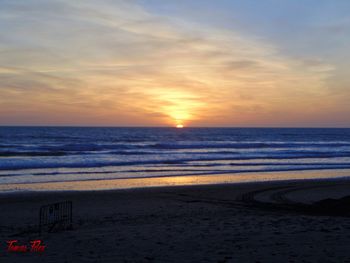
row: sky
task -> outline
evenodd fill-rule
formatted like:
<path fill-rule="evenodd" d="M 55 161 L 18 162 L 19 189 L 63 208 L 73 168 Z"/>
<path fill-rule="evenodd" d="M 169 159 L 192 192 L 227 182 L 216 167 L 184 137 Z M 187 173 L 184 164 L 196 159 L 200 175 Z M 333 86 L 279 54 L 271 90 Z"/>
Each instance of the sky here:
<path fill-rule="evenodd" d="M 346 0 L 263 0 L 192 0 L 74 0 L 0 0 L 0 125 L 58 125 L 89 126 L 172 126 L 179 124 L 191 127 L 350 127 L 350 15 L 350 1 Z"/>

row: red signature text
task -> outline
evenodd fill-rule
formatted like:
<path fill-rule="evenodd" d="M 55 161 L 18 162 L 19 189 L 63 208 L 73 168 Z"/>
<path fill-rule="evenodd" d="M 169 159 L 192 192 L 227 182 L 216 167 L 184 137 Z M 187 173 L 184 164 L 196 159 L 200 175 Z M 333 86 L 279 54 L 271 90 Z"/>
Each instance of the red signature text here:
<path fill-rule="evenodd" d="M 44 252 L 46 246 L 45 246 L 41 240 L 34 240 L 30 241 L 30 245 L 23 244 L 19 244 L 18 241 L 19 240 L 10 240 L 8 241 L 7 242 L 7 251 L 10 252 Z"/>

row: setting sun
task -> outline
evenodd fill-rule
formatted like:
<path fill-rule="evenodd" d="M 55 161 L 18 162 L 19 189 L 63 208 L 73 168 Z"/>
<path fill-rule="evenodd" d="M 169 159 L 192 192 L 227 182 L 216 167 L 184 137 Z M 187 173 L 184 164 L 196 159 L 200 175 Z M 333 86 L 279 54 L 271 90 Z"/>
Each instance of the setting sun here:
<path fill-rule="evenodd" d="M 182 128 L 185 127 L 181 124 L 178 124 L 177 123 L 176 128 Z"/>

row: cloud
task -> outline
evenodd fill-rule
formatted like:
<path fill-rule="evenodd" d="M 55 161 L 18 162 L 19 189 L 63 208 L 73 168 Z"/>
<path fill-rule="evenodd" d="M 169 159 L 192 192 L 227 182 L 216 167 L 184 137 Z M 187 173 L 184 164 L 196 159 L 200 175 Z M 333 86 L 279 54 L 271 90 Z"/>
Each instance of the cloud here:
<path fill-rule="evenodd" d="M 13 115 L 16 122 L 23 122 L 21 107 L 35 109 L 31 119 L 52 122 L 65 123 L 64 116 L 71 115 L 71 119 L 65 122 L 82 120 L 89 124 L 122 125 L 166 125 L 178 120 L 195 124 L 207 123 L 213 116 L 217 125 L 235 125 L 247 118 L 253 123 L 262 118 L 273 118 L 273 114 L 283 112 L 298 115 L 300 111 L 295 105 L 306 110 L 312 106 L 323 107 L 319 97 L 328 90 L 324 83 L 334 70 L 333 65 L 314 59 L 300 61 L 283 54 L 272 44 L 238 32 L 207 27 L 201 28 L 190 22 L 149 13 L 134 1 L 70 1 L 66 0 L 44 1 L 3 1 L 0 13 L 0 29 L 1 35 L 0 54 L 0 121 L 6 119 L 4 113 Z"/>

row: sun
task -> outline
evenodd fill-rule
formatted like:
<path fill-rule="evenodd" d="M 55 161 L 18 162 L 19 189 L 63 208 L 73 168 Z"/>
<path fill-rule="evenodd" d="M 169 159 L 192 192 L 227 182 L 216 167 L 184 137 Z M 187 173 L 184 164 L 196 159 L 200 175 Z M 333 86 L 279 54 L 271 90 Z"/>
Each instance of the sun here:
<path fill-rule="evenodd" d="M 176 128 L 184 128 L 183 124 L 178 124 L 177 123 Z"/>

